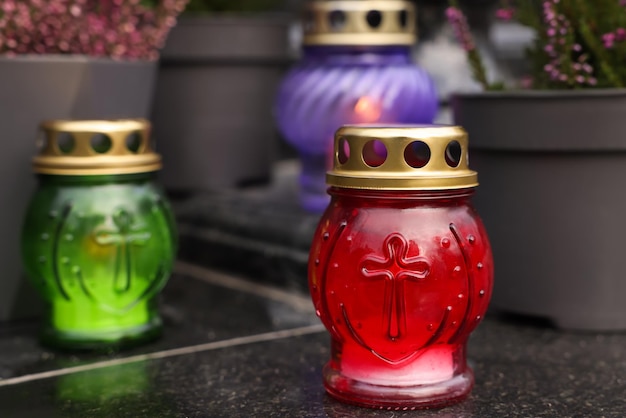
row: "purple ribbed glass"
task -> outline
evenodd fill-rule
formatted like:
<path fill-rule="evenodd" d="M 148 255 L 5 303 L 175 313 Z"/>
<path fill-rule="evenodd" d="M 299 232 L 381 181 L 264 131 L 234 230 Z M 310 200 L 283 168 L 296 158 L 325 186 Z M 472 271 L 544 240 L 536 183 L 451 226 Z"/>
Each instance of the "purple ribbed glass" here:
<path fill-rule="evenodd" d="M 325 209 L 329 201 L 326 191 L 325 174 L 332 161 L 334 132 L 343 125 L 363 123 L 414 124 L 432 123 L 437 111 L 438 101 L 435 86 L 426 72 L 413 64 L 410 58 L 410 47 L 393 46 L 379 47 L 344 47 L 317 46 L 305 48 L 302 60 L 287 74 L 279 90 L 275 111 L 278 125 L 286 139 L 300 152 L 302 171 L 300 178 L 302 207 L 310 211 L 319 212 Z"/>

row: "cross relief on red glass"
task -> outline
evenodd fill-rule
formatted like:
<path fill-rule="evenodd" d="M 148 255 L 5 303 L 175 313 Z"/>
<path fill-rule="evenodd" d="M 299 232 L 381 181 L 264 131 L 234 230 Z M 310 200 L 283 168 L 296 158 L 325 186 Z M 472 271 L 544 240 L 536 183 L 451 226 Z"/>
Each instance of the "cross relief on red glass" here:
<path fill-rule="evenodd" d="M 388 236 L 383 243 L 383 257 L 373 255 L 364 258 L 361 264 L 361 271 L 364 277 L 371 279 L 379 279 L 385 281 L 383 314 L 388 336 L 392 340 L 398 340 L 406 331 L 405 281 L 419 282 L 428 276 L 430 268 L 426 258 L 419 256 L 408 257 L 409 245 L 406 239 L 400 234 L 395 233 Z"/>

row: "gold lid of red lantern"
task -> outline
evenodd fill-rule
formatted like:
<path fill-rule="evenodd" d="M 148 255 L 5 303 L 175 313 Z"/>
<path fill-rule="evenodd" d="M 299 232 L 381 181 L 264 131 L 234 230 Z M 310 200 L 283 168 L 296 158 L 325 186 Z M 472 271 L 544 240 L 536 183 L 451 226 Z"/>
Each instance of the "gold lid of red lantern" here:
<path fill-rule="evenodd" d="M 332 170 L 327 173 L 327 183 L 331 186 L 358 189 L 387 190 L 450 190 L 476 187 L 478 184 L 476 172 L 468 168 L 468 137 L 465 130 L 457 126 L 430 125 L 420 126 L 355 126 L 343 126 L 336 133 L 334 143 L 334 162 Z"/>
<path fill-rule="evenodd" d="M 103 175 L 144 173 L 156 171 L 161 168 L 161 157 L 153 151 L 150 141 L 150 122 L 143 119 L 124 119 L 120 120 L 55 120 L 42 122 L 40 128 L 43 132 L 40 142 L 40 152 L 33 160 L 33 168 L 36 173 L 58 175 Z"/>
<path fill-rule="evenodd" d="M 312 0 L 305 5 L 303 20 L 304 40 L 304 45 L 335 45 L 339 46 L 364 45 L 378 46 L 387 45 L 413 45 L 416 40 L 416 8 L 410 1 L 402 0 Z"/>

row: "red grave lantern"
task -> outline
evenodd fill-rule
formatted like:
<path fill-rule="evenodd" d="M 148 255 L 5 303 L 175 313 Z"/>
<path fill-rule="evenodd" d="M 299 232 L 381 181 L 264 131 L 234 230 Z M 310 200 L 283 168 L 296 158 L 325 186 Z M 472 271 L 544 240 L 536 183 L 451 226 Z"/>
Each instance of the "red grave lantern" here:
<path fill-rule="evenodd" d="M 331 334 L 333 354 L 324 369 L 324 384 L 329 394 L 343 401 L 364 406 L 404 410 L 442 406 L 467 397 L 473 385 L 473 373 L 466 363 L 466 341 L 485 314 L 492 291 L 493 263 L 491 248 L 484 228 L 469 200 L 477 184 L 477 174 L 468 168 L 468 136 L 462 128 L 446 126 L 345 126 L 336 133 L 334 166 L 327 176 L 331 201 L 319 224 L 311 250 L 309 265 L 309 286 L 317 313 Z"/>

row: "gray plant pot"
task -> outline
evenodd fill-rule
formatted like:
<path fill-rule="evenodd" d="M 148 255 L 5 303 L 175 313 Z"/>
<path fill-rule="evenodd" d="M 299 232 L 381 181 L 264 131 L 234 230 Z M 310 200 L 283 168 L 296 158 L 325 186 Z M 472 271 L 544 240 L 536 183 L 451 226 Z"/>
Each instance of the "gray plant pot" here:
<path fill-rule="evenodd" d="M 626 188 L 626 90 L 586 90 L 582 91 L 511 92 L 458 95 L 452 99 L 455 122 L 465 127 L 470 136 L 470 155 L 472 167 L 478 171 L 480 183 L 474 202 L 485 223 L 493 246 L 496 270 L 492 307 L 503 311 L 547 317 L 561 328 L 588 330 L 626 330 Z"/>
<path fill-rule="evenodd" d="M 244 183 L 268 179 L 277 147 L 277 136 L 272 114 L 272 103 L 278 83 L 289 64 L 288 49 L 289 18 L 280 16 L 233 16 L 229 17 L 183 17 L 170 34 L 166 45 L 162 52 L 153 117 L 157 148 L 164 158 L 164 168 L 161 174 L 161 181 L 169 190 L 199 190 L 229 188 Z"/>
<path fill-rule="evenodd" d="M 149 117 L 153 87 L 156 71 L 156 63 L 126 63 L 103 59 L 93 59 L 81 56 L 43 56 L 0 57 L 0 126 L 2 130 L 2 149 L 0 155 L 0 257 L 2 276 L 0 283 L 0 321 L 33 315 L 39 309 L 39 299 L 22 276 L 20 252 L 20 234 L 23 214 L 35 186 L 35 177 L 31 169 L 31 160 L 37 150 L 35 144 L 38 125 L 43 119 L 60 119 L 64 118 L 91 119 L 135 117 Z"/>

